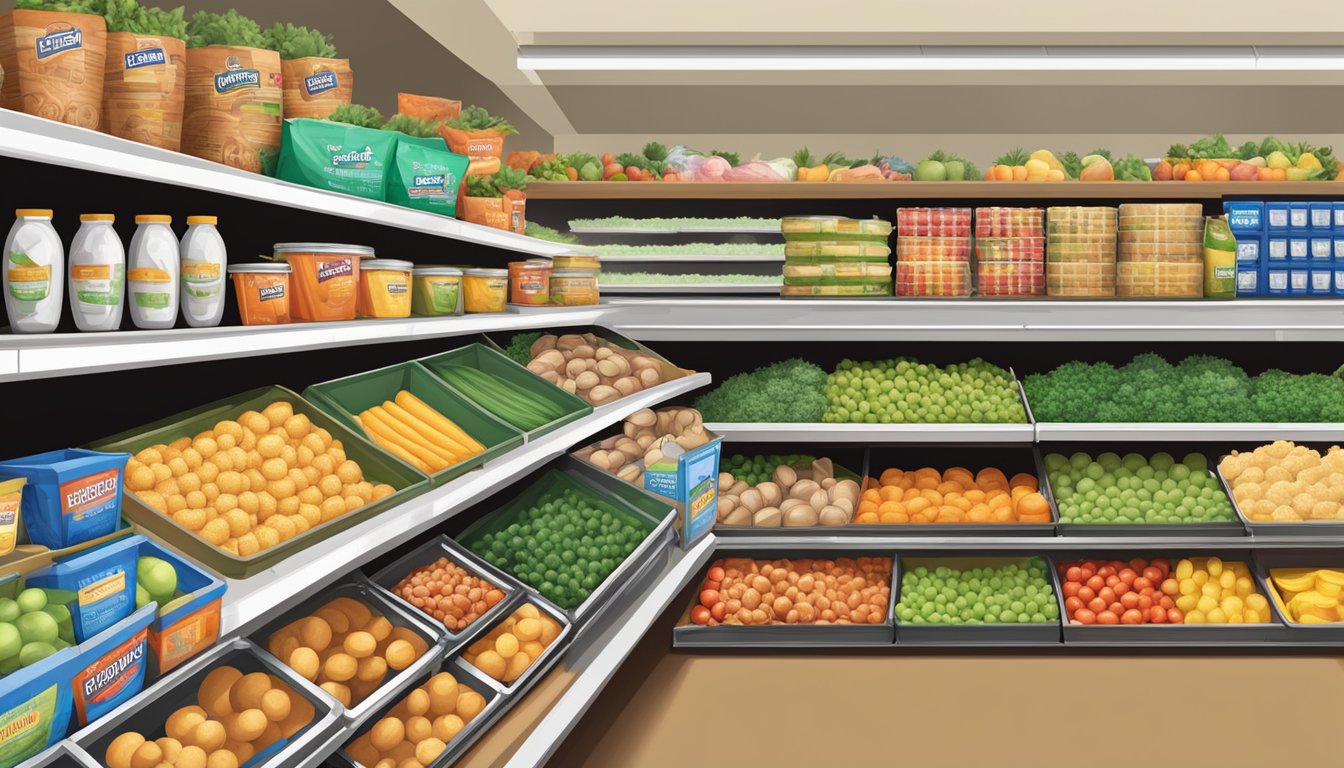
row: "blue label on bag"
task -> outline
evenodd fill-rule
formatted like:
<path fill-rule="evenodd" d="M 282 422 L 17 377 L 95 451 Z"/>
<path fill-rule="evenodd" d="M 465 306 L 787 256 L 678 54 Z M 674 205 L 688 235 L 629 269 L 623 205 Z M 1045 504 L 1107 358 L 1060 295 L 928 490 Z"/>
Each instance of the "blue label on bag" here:
<path fill-rule="evenodd" d="M 39 61 L 64 52 L 82 47 L 82 30 L 62 22 L 47 26 L 47 34 L 36 39 L 36 54 Z"/>
<path fill-rule="evenodd" d="M 167 63 L 166 52 L 161 48 L 147 48 L 124 54 L 125 68 L 129 70 L 150 66 L 163 65 Z"/>
<path fill-rule="evenodd" d="M 304 80 L 304 86 L 306 93 L 310 96 L 314 96 L 335 89 L 339 86 L 338 79 L 334 72 L 327 71 L 323 71 L 307 76 Z"/>
<path fill-rule="evenodd" d="M 246 88 L 260 88 L 260 74 L 258 70 L 243 68 L 237 56 L 229 56 L 226 62 L 226 71 L 214 74 L 214 83 L 215 91 L 221 94 Z"/>

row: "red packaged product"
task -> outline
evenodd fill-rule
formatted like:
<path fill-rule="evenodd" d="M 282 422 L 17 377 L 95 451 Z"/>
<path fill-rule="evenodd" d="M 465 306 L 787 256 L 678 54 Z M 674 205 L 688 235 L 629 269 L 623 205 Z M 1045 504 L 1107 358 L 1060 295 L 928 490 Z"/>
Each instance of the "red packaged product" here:
<path fill-rule="evenodd" d="M 897 296 L 914 297 L 964 297 L 970 295 L 970 264 L 953 262 L 915 262 L 913 263 L 898 263 L 896 267 L 895 292 Z"/>
<path fill-rule="evenodd" d="M 1045 271 L 1043 262 L 1016 261 L 1018 262 L 980 262 L 977 266 L 977 292 L 984 296 L 1045 296 Z"/>
<path fill-rule="evenodd" d="M 938 237 L 969 237 L 971 233 L 971 220 L 972 216 L 970 208 L 941 208 L 918 207 L 897 209 L 897 236 Z"/>
<path fill-rule="evenodd" d="M 975 239 L 976 260 L 994 262 L 1025 261 L 1043 262 L 1045 254 L 1045 237 L 982 238 Z"/>
<path fill-rule="evenodd" d="M 1041 237 L 1044 232 L 1044 210 L 1039 208 L 999 207 L 982 207 L 975 209 L 975 234 L 976 238 L 985 237 L 999 238 L 1012 237 Z"/>

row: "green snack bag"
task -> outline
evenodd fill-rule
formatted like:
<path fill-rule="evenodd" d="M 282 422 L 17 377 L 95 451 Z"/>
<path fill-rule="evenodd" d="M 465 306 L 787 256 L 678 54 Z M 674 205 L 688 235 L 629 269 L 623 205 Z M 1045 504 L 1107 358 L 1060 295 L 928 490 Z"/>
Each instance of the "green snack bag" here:
<path fill-rule="evenodd" d="M 277 177 L 286 181 L 381 201 L 386 199 L 389 168 L 396 149 L 399 134 L 324 120 L 306 119 L 291 119 L 284 122 Z"/>
<path fill-rule="evenodd" d="M 388 131 L 399 137 L 386 197 L 386 201 L 418 210 L 455 217 L 458 189 L 469 163 L 467 156 L 451 152 L 441 137 L 420 138 Z"/>
<path fill-rule="evenodd" d="M 1236 287 L 1236 240 L 1225 217 L 1207 217 L 1204 238 L 1204 265 L 1205 269 L 1204 294 L 1206 298 L 1231 299 L 1235 297 Z"/>

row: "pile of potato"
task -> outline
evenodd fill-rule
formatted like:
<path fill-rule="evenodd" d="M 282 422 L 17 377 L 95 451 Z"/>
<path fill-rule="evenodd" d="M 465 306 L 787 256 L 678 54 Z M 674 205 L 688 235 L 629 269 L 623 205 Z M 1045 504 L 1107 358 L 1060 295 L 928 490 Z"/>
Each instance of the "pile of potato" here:
<path fill-rule="evenodd" d="M 727 526 L 782 527 L 844 526 L 852 521 L 860 495 L 859 483 L 849 479 L 837 480 L 834 476 L 834 466 L 828 458 L 814 461 L 810 469 L 798 469 L 785 465 L 776 467 L 771 480 L 751 486 L 726 472 L 719 475 L 720 496 L 716 523 Z"/>
<path fill-rule="evenodd" d="M 616 475 L 627 482 L 643 487 L 643 472 L 646 467 L 675 461 L 681 455 L 710 441 L 710 435 L 705 431 L 701 415 L 696 409 L 672 407 L 660 410 L 643 409 L 626 418 L 623 427 L 623 434 L 608 438 L 595 445 L 580 450 L 575 455 L 603 471 Z"/>
<path fill-rule="evenodd" d="M 663 363 L 637 350 L 624 349 L 590 333 L 561 335 L 545 334 L 532 344 L 530 350 L 532 360 L 526 367 L 541 377 L 595 405 L 602 405 L 664 382 Z"/>

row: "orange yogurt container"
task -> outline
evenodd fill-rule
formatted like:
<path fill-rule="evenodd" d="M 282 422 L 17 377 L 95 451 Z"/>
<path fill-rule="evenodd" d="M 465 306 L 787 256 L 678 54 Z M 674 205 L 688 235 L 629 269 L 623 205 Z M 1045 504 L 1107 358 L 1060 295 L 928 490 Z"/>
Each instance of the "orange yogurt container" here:
<path fill-rule="evenodd" d="M 274 246 L 274 254 L 287 262 L 292 269 L 291 285 L 293 293 L 290 312 L 294 318 L 301 321 L 328 321 L 351 320 L 356 316 L 358 287 L 361 259 L 374 259 L 374 249 L 365 246 L 324 243 L 279 243 Z"/>
<path fill-rule="evenodd" d="M 244 325 L 269 325 L 286 324 L 290 322 L 290 280 L 291 268 L 287 263 L 234 264 L 227 267 L 235 289 L 241 320 Z"/>
<path fill-rule="evenodd" d="M 360 318 L 405 318 L 411 315 L 411 276 L 414 265 L 408 261 L 389 259 L 373 259 L 363 262 L 360 269 L 357 309 Z"/>
<path fill-rule="evenodd" d="M 550 285 L 552 266 L 550 260 L 533 259 L 525 261 L 509 262 L 510 303 L 528 305 L 545 305 L 550 303 Z"/>

